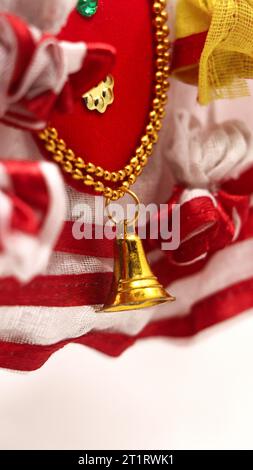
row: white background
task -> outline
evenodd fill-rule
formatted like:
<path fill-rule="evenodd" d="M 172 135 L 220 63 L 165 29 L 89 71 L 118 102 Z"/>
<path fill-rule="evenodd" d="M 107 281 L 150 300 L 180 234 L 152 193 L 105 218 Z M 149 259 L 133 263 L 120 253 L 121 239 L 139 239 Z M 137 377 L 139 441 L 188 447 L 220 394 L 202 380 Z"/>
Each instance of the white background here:
<path fill-rule="evenodd" d="M 190 341 L 148 340 L 140 342 L 117 359 L 112 359 L 82 346 L 72 345 L 54 355 L 42 369 L 26 375 L 0 370 L 0 449 L 151 449 L 213 449 L 253 448 L 253 369 L 252 365 L 253 349 L 253 315 L 248 313 L 202 334 Z"/>

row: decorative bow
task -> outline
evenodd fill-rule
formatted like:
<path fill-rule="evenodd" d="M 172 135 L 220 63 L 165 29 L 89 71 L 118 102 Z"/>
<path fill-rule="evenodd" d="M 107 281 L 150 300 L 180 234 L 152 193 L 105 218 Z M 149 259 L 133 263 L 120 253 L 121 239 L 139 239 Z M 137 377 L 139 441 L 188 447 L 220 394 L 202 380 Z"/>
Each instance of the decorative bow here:
<path fill-rule="evenodd" d="M 62 112 L 71 111 L 74 100 L 100 81 L 110 70 L 114 62 L 115 52 L 113 47 L 103 44 L 86 44 L 82 42 L 75 43 L 59 40 L 52 35 L 42 33 L 39 29 L 28 25 L 18 17 L 6 14 L 0 14 L 0 73 L 1 77 L 0 88 L 0 119 L 5 123 L 27 129 L 36 130 L 44 128 L 54 107 L 58 108 Z"/>
<path fill-rule="evenodd" d="M 53 248 L 57 240 L 64 222 L 65 210 L 65 194 L 64 187 L 60 173 L 54 164 L 43 162 L 23 162 L 23 161 L 0 162 L 0 276 L 14 276 L 23 282 L 27 282 L 33 277 L 42 272 L 46 267 Z"/>
<path fill-rule="evenodd" d="M 178 0 L 176 27 L 176 38 L 174 50 L 173 69 L 175 75 L 184 82 L 198 85 L 198 99 L 201 104 L 207 104 L 214 99 L 242 97 L 249 94 L 246 79 L 253 78 L 253 0 Z"/>
<path fill-rule="evenodd" d="M 172 220 L 172 212 L 173 204 L 178 204 L 180 208 L 180 241 L 178 249 L 167 253 L 173 263 L 186 264 L 192 263 L 216 251 L 237 240 L 245 223 L 248 218 L 251 200 L 252 188 L 253 160 L 253 139 L 245 124 L 239 121 L 227 121 L 220 124 L 204 128 L 195 116 L 184 110 L 175 113 L 173 117 L 173 140 L 164 152 L 177 184 L 167 204 L 167 209 L 159 213 L 158 219 L 162 224 L 164 216 L 169 222 L 169 227 L 173 227 Z M 157 240 L 150 240 L 149 243 L 153 248 L 157 247 Z M 160 238 L 158 244 L 159 248 L 165 241 Z"/>
<path fill-rule="evenodd" d="M 172 220 L 171 216 L 174 203 L 180 205 L 180 243 L 178 249 L 166 252 L 172 263 L 185 265 L 194 263 L 204 258 L 208 255 L 221 249 L 238 239 L 241 229 L 248 217 L 250 204 L 250 197 L 243 195 L 233 195 L 221 190 L 214 194 L 204 189 L 186 189 L 182 186 L 177 186 L 174 190 L 173 194 L 167 204 L 168 210 L 167 214 L 163 211 L 159 213 L 159 221 L 160 227 L 163 222 L 162 218 L 166 216 L 166 221 L 169 220 L 169 226 L 172 226 Z M 158 240 L 150 240 L 148 245 L 153 248 L 161 247 L 165 240 L 160 239 Z"/>

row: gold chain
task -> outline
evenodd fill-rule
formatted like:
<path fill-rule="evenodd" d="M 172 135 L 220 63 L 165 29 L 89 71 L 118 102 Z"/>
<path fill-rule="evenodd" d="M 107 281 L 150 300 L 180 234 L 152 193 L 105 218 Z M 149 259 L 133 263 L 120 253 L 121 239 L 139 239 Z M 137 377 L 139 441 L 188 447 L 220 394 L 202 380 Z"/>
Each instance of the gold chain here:
<path fill-rule="evenodd" d="M 170 86 L 169 80 L 170 72 L 170 53 L 171 43 L 169 37 L 170 31 L 168 25 L 168 15 L 166 11 L 167 0 L 154 0 L 153 4 L 154 24 L 156 40 L 156 67 L 154 91 L 154 95 L 151 109 L 149 115 L 149 122 L 146 128 L 146 132 L 141 139 L 140 143 L 129 163 L 122 169 L 118 171 L 108 171 L 100 166 L 97 166 L 90 162 L 86 163 L 84 159 L 76 156 L 73 150 L 69 149 L 64 140 L 59 138 L 56 128 L 48 127 L 39 133 L 39 137 L 43 142 L 46 149 L 49 153 L 54 161 L 61 166 L 62 170 L 72 176 L 73 179 L 82 181 L 84 185 L 92 187 L 95 191 L 107 198 L 115 201 L 122 197 L 127 189 L 136 182 L 137 177 L 141 174 L 148 161 L 153 151 L 153 148 L 158 139 L 158 134 L 162 126 L 162 120 L 165 114 L 165 105 L 167 101 L 167 92 Z M 113 187 L 108 186 L 110 182 L 113 183 Z"/>

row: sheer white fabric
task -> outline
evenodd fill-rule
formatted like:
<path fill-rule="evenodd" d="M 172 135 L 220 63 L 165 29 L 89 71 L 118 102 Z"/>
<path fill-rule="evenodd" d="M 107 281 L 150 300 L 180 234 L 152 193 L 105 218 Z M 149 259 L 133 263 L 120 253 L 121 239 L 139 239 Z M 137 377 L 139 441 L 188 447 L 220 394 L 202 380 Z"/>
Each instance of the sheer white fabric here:
<path fill-rule="evenodd" d="M 253 163 L 253 139 L 251 133 L 246 125 L 242 121 L 236 120 L 225 121 L 220 124 L 213 124 L 203 127 L 198 119 L 187 110 L 183 109 L 175 112 L 172 123 L 174 127 L 174 131 L 171 144 L 165 151 L 172 170 L 177 180 L 192 188 L 215 188 L 219 183 L 232 178 L 238 178 L 242 172 L 248 169 Z"/>

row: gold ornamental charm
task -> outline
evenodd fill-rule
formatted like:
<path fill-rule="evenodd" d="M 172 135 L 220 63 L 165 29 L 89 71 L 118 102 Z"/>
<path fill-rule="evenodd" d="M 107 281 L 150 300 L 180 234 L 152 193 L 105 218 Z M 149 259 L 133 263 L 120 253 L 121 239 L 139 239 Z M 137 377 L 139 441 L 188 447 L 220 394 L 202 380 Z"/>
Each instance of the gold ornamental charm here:
<path fill-rule="evenodd" d="M 136 233 L 135 228 L 139 213 L 137 208 L 134 219 L 130 221 L 125 220 L 121 222 L 122 230 L 117 236 L 114 247 L 114 273 L 111 291 L 105 305 L 101 311 L 104 312 L 113 312 L 126 311 L 151 307 L 167 302 L 173 301 L 176 299 L 166 291 L 152 272 L 146 257 L 141 240 Z M 139 208 L 139 201 L 135 193 L 127 189 L 126 193 L 133 197 Z M 106 201 L 106 208 L 111 202 L 108 198 Z M 118 224 L 112 217 L 108 213 L 109 218 Z"/>
<path fill-rule="evenodd" d="M 100 113 L 105 113 L 109 105 L 111 105 L 114 101 L 114 80 L 112 76 L 108 75 L 105 80 L 101 81 L 98 86 L 95 87 L 83 95 L 83 99 L 85 103 L 88 110 L 93 111 L 97 111 Z"/>

